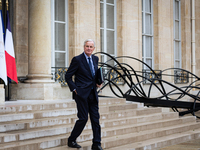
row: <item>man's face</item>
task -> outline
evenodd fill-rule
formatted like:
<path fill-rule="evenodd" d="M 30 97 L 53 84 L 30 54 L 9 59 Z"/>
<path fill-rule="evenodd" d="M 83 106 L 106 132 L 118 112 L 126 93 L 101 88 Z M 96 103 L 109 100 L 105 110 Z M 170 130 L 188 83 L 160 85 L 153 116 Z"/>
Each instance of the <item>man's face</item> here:
<path fill-rule="evenodd" d="M 92 41 L 90 41 L 86 42 L 86 44 L 84 46 L 84 51 L 86 55 L 90 57 L 94 50 L 95 49 L 94 44 Z"/>

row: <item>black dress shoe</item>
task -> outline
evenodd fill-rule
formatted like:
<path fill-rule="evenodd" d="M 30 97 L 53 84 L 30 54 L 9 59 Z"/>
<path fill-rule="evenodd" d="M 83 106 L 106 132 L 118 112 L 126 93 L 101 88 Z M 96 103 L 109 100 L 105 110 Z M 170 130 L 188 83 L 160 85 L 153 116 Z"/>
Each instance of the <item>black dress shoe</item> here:
<path fill-rule="evenodd" d="M 75 142 L 77 141 L 68 141 L 68 146 L 72 148 L 80 148 L 82 147 Z"/>
<path fill-rule="evenodd" d="M 101 146 L 99 145 L 92 145 L 92 150 L 103 150 Z"/>

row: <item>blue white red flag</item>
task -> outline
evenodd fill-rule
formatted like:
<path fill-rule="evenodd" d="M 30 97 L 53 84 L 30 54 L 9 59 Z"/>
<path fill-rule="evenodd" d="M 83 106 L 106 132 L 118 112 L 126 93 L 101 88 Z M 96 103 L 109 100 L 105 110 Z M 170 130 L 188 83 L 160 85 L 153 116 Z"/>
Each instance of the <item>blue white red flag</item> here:
<path fill-rule="evenodd" d="M 11 31 L 9 18 L 8 11 L 7 14 L 7 26 L 5 40 L 5 53 L 6 59 L 7 75 L 8 77 L 13 80 L 17 83 L 18 83 L 17 74 L 16 66 L 15 57 L 14 49 L 13 40 L 12 33 Z"/>
<path fill-rule="evenodd" d="M 4 45 L 3 30 L 2 23 L 3 25 L 2 13 L 0 10 L 1 15 L 0 13 L 0 77 L 4 82 L 6 86 L 7 84 L 7 78 L 6 63 L 5 54 Z"/>

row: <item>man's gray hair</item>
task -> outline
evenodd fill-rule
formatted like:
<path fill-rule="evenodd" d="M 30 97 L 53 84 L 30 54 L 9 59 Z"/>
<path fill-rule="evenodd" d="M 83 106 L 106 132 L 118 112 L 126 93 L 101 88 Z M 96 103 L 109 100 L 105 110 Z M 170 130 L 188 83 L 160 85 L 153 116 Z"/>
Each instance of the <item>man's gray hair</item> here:
<path fill-rule="evenodd" d="M 84 41 L 84 47 L 86 43 L 89 42 L 93 42 L 94 43 L 94 47 L 95 47 L 95 43 L 94 40 L 90 39 L 88 39 Z"/>

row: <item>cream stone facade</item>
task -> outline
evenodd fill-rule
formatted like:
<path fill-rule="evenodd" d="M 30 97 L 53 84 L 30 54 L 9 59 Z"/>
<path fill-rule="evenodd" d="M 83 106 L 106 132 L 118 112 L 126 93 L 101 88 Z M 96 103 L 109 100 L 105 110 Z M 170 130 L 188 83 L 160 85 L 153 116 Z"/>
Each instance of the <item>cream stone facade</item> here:
<path fill-rule="evenodd" d="M 3 104 L 5 101 L 5 94 L 4 85 L 2 84 L 0 84 L 0 104 Z"/>
<path fill-rule="evenodd" d="M 52 12 L 51 7 L 54 0 L 15 0 L 13 3 L 13 35 L 17 69 L 18 77 L 27 79 L 18 83 L 11 83 L 10 86 L 11 93 L 10 94 L 12 100 L 22 99 L 35 100 L 62 99 L 71 98 L 71 94 L 67 86 L 62 86 L 58 83 L 52 80 L 51 70 L 52 48 L 52 22 L 51 18 Z M 100 24 L 101 20 L 100 7 L 102 0 L 65 0 L 67 8 L 68 23 L 68 36 L 66 41 L 68 49 L 68 65 L 72 58 L 72 57 L 82 53 L 84 40 L 90 38 L 95 40 L 96 44 L 95 52 L 101 52 L 101 41 Z M 142 13 L 142 0 L 115 0 L 116 4 L 116 29 L 117 33 L 116 40 L 117 56 L 131 56 L 142 60 L 143 43 L 142 38 L 142 24 L 143 20 Z M 174 67 L 174 0 L 151 0 L 153 8 L 153 69 L 158 70 L 162 70 Z M 200 43 L 198 42 L 200 38 L 200 0 L 180 0 L 181 8 L 181 64 L 182 68 L 192 72 L 192 66 L 195 67 L 195 75 L 200 76 Z M 142 70 L 142 65 L 130 59 L 124 59 L 119 61 L 130 64 L 135 70 L 140 71 Z M 192 41 L 192 20 L 193 19 L 195 20 L 195 41 Z M 170 76 L 164 77 L 169 83 L 174 83 L 174 79 Z M 195 54 L 192 56 L 192 42 L 196 45 L 195 50 Z M 195 18 L 192 17 L 192 10 L 195 9 Z M 101 93 L 111 95 L 107 90 Z M 192 7 L 192 2 L 195 2 L 195 7 Z M 193 57 L 195 57 L 195 63 L 192 63 Z M 168 75 L 174 72 L 168 71 Z M 125 89 L 128 87 L 121 87 Z"/>

